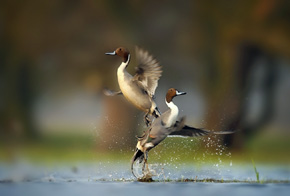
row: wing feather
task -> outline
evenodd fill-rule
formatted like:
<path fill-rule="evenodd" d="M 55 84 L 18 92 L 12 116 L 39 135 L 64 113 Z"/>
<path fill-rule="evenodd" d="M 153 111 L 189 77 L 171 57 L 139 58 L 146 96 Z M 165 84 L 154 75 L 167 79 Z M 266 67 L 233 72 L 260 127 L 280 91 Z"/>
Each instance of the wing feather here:
<path fill-rule="evenodd" d="M 195 137 L 207 135 L 211 133 L 211 131 L 201 129 L 192 127 L 186 125 L 185 124 L 181 130 L 179 130 L 175 131 L 171 133 L 170 132 L 170 136 L 176 136 L 191 137 Z"/>
<path fill-rule="evenodd" d="M 137 47 L 136 48 L 136 56 L 138 64 L 136 68 L 136 73 L 133 79 L 133 80 L 137 81 L 142 84 L 139 86 L 143 86 L 151 97 L 153 97 L 155 93 L 155 91 L 158 85 L 158 81 L 161 76 L 162 72 L 162 68 L 157 60 L 147 51 L 141 48 Z"/>

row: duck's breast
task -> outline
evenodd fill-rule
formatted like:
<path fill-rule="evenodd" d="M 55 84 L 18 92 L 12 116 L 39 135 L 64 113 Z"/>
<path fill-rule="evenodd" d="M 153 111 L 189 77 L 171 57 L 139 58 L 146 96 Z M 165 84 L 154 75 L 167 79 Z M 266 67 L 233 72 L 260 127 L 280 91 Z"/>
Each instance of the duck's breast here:
<path fill-rule="evenodd" d="M 148 112 L 150 109 L 152 104 L 152 100 L 146 92 L 136 83 L 137 81 L 132 80 L 132 76 L 129 74 L 124 73 L 120 74 L 118 72 L 118 82 L 121 90 L 126 99 L 134 105 L 141 110 Z"/>

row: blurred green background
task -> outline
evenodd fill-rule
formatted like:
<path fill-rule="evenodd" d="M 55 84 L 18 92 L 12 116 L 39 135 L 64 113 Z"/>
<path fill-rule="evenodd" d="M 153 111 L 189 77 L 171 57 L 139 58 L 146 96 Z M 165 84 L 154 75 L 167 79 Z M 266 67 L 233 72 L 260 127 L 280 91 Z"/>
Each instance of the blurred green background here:
<path fill-rule="evenodd" d="M 175 156 L 166 152 L 189 152 L 178 160 L 182 161 L 194 157 L 203 156 L 204 151 L 214 151 L 219 144 L 226 146 L 226 151 L 231 153 L 231 157 L 242 161 L 254 159 L 266 163 L 290 164 L 290 120 L 290 2 L 285 0 L 197 1 L 146 1 L 48 0 L 28 0 L 24 1 L 10 0 L 1 0 L 0 8 L 0 160 L 16 161 L 22 158 L 31 160 L 78 161 L 96 161 L 110 156 L 129 160 L 135 145 L 135 136 L 145 130 L 142 113 L 131 106 L 121 97 L 111 98 L 105 97 L 102 93 L 104 86 L 118 91 L 116 72 L 121 59 L 104 55 L 120 46 L 128 48 L 132 54 L 132 59 L 128 69 L 133 75 L 135 64 L 135 45 L 145 48 L 157 58 L 163 67 L 163 73 L 156 91 L 156 101 L 162 112 L 167 109 L 163 99 L 167 90 L 171 86 L 188 93 L 174 101 L 180 107 L 180 116 L 186 116 L 188 125 L 217 131 L 234 129 L 239 130 L 235 135 L 219 138 L 211 138 L 215 145 L 208 145 L 208 138 L 195 139 L 193 143 L 190 139 L 169 138 L 155 150 L 167 156 Z"/>

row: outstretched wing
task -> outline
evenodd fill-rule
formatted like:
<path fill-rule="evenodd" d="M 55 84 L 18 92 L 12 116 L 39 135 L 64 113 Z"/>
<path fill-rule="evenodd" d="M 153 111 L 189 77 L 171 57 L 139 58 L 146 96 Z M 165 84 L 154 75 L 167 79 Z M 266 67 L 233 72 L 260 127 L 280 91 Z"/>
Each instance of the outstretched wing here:
<path fill-rule="evenodd" d="M 184 124 L 185 120 L 185 118 L 184 117 L 179 120 L 181 121 L 176 121 L 175 126 L 176 127 L 174 131 L 169 134 L 169 136 L 174 137 L 182 136 L 183 137 L 195 137 L 207 135 L 212 134 L 221 135 L 228 134 L 232 134 L 236 132 L 236 131 L 231 130 L 229 131 L 216 131 L 218 132 L 206 130 L 198 128 L 191 127 Z"/>
<path fill-rule="evenodd" d="M 186 125 L 185 124 L 181 130 L 179 130 L 175 131 L 171 133 L 170 132 L 170 136 L 176 136 L 191 137 L 195 137 L 207 135 L 211 133 L 211 131 L 200 129 L 192 127 Z"/>
<path fill-rule="evenodd" d="M 140 83 L 146 90 L 148 94 L 152 97 L 154 96 L 155 92 L 156 89 L 158 85 L 158 81 L 161 76 L 162 72 L 162 68 L 157 60 L 147 51 L 141 48 L 137 47 L 136 48 L 136 56 L 138 64 L 136 68 L 136 73 L 133 79 L 134 80 L 140 82 Z"/>

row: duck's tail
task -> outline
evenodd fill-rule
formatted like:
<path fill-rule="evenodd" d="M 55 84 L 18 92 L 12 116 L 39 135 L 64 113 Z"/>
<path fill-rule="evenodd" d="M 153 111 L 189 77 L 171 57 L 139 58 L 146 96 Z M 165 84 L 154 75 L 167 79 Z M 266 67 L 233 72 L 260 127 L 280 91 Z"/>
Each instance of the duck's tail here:
<path fill-rule="evenodd" d="M 131 160 L 131 171 L 133 175 L 137 178 L 139 178 L 135 175 L 134 170 L 134 165 L 135 161 L 139 161 L 140 164 L 143 160 L 144 158 L 144 154 L 141 150 L 140 151 L 137 147 L 136 150 Z"/>

